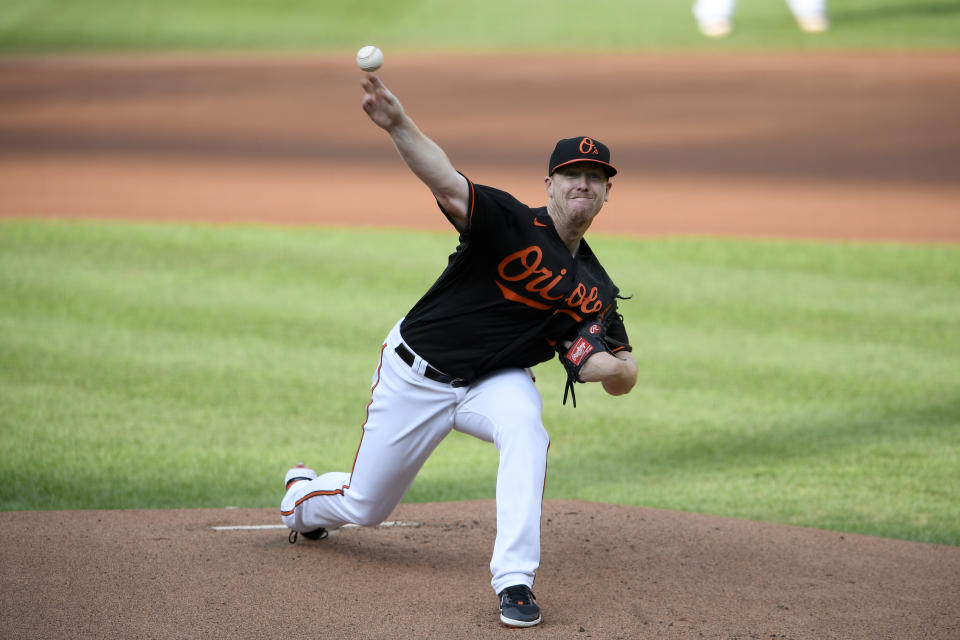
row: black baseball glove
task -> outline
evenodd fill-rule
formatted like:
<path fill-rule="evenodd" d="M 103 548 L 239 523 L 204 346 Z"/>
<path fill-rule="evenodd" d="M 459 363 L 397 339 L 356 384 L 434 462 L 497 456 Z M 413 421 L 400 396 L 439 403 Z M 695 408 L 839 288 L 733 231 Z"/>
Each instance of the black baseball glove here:
<path fill-rule="evenodd" d="M 612 353 L 617 349 L 627 346 L 608 336 L 608 329 L 615 318 L 623 318 L 617 313 L 615 304 L 601 316 L 586 321 L 579 325 L 569 347 L 564 347 L 562 343 L 557 344 L 557 350 L 558 356 L 567 373 L 567 379 L 564 392 L 563 403 L 565 405 L 569 394 L 575 409 L 576 405 L 574 383 L 581 382 L 580 373 L 588 358 L 595 353 L 604 351 Z"/>

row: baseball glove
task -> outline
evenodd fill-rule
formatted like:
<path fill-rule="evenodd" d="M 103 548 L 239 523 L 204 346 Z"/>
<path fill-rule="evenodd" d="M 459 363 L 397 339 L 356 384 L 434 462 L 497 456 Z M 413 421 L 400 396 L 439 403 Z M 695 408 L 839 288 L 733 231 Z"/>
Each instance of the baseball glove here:
<path fill-rule="evenodd" d="M 587 321 L 579 325 L 570 345 L 567 349 L 558 342 L 557 349 L 558 356 L 567 373 L 567 379 L 564 392 L 563 403 L 565 405 L 569 394 L 575 409 L 576 403 L 574 386 L 575 382 L 583 382 L 580 378 L 580 373 L 588 358 L 595 353 L 604 351 L 612 353 L 616 349 L 626 346 L 608 335 L 608 330 L 614 318 L 623 318 L 617 313 L 615 304 L 601 316 Z"/>

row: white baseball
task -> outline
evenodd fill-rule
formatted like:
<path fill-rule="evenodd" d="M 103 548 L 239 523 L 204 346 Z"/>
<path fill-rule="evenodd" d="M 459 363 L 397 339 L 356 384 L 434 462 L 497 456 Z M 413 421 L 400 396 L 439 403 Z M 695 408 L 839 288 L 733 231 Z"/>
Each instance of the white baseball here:
<path fill-rule="evenodd" d="M 357 63 L 360 69 L 368 72 L 372 72 L 380 68 L 385 60 L 382 52 L 377 46 L 369 45 L 361 48 L 357 54 Z"/>

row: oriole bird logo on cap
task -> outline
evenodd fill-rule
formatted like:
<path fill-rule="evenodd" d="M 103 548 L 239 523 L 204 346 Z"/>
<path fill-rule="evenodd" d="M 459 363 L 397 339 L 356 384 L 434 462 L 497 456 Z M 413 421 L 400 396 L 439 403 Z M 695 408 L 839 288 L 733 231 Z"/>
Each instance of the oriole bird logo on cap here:
<path fill-rule="evenodd" d="M 580 152 L 585 155 L 599 155 L 599 151 L 592 139 L 588 137 L 584 137 L 580 142 L 579 147 Z"/>

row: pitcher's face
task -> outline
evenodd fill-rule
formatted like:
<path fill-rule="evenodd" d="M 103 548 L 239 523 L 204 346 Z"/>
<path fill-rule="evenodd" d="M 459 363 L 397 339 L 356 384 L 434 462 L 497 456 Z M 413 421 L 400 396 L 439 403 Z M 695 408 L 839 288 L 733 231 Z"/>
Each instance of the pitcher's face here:
<path fill-rule="evenodd" d="M 612 184 L 603 168 L 596 164 L 588 162 L 569 164 L 559 168 L 554 174 L 546 179 L 546 192 L 555 210 L 566 218 L 574 220 L 591 220 L 597 214 L 608 199 Z"/>

